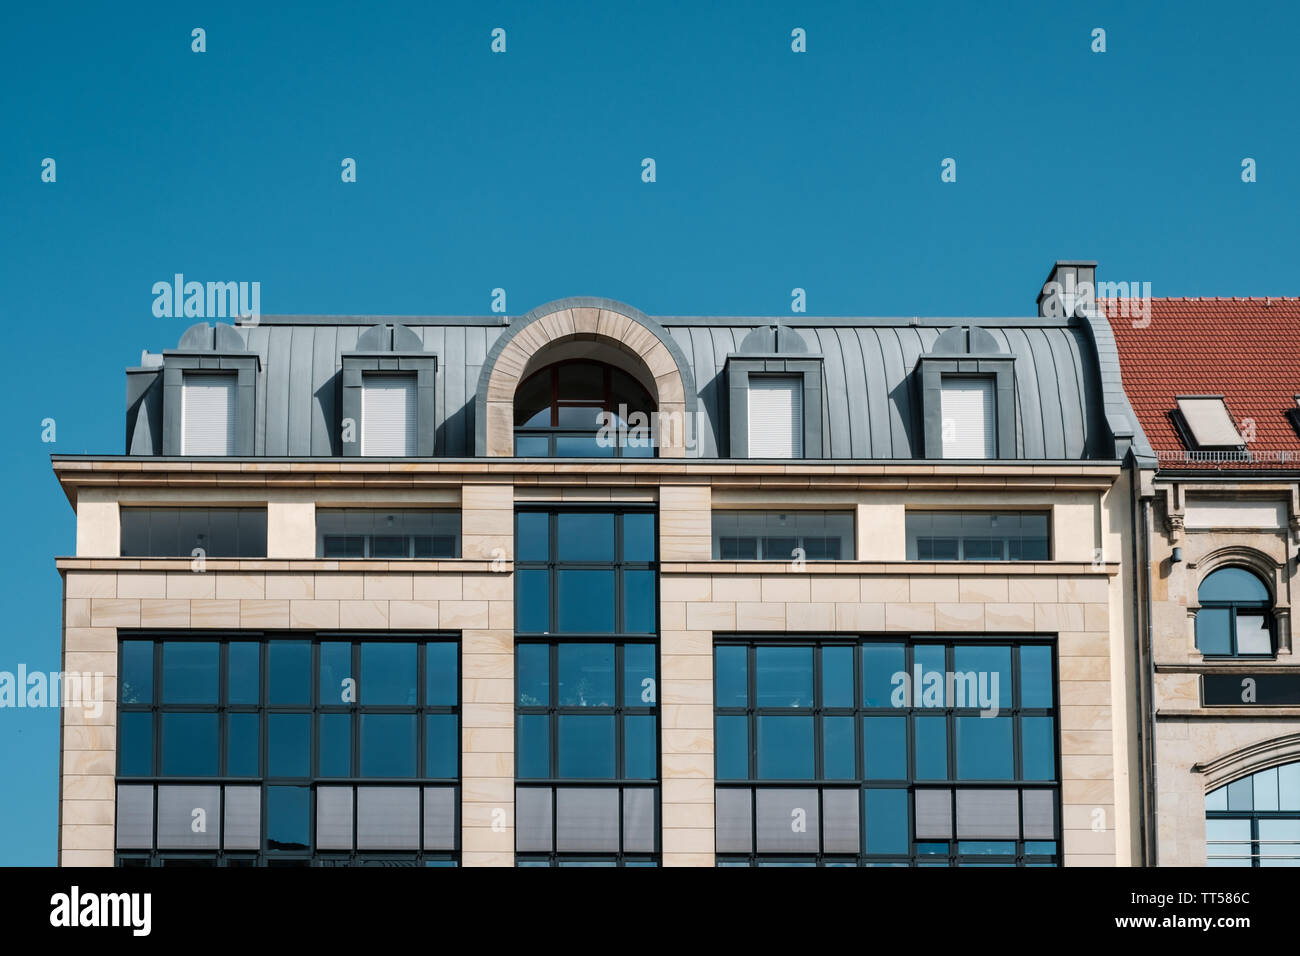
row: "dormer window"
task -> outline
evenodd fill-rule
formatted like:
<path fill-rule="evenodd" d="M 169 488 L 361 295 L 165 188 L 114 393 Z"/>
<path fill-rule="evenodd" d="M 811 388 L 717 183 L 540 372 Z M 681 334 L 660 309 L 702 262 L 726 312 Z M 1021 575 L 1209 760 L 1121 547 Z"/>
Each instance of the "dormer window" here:
<path fill-rule="evenodd" d="M 801 377 L 755 375 L 749 375 L 748 409 L 748 449 L 750 458 L 795 459 L 803 458 L 803 387 Z"/>
<path fill-rule="evenodd" d="M 235 454 L 237 374 L 185 372 L 182 377 L 182 421 L 181 454 L 197 456 L 227 456 Z"/>
<path fill-rule="evenodd" d="M 362 455 L 381 457 L 409 457 L 416 455 L 416 400 L 417 380 L 415 374 L 399 375 L 378 373 L 363 375 L 361 435 Z"/>
<path fill-rule="evenodd" d="M 1246 444 L 1237 428 L 1222 396 L 1211 395 L 1207 396 L 1178 396 L 1176 420 L 1185 441 L 1191 450 L 1239 450 Z"/>
<path fill-rule="evenodd" d="M 923 419 L 924 458 L 931 459 L 977 460 L 1017 458 L 1020 453 L 1016 424 L 1015 357 L 989 331 L 975 326 L 956 326 L 941 333 L 929 351 L 919 357 L 916 374 Z"/>
<path fill-rule="evenodd" d="M 992 376 L 963 376 L 943 375 L 940 381 L 940 413 L 942 420 L 942 458 L 947 459 L 990 459 L 998 457 L 997 447 L 995 381 Z"/>

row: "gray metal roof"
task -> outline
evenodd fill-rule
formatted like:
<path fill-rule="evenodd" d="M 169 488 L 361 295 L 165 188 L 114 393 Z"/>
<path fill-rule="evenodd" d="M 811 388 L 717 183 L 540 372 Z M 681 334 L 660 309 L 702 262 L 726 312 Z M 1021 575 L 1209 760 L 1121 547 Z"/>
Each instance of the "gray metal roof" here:
<path fill-rule="evenodd" d="M 1129 404 L 1108 370 L 1119 367 L 1112 337 L 1099 342 L 1094 322 L 1080 318 L 818 318 L 800 315 L 780 317 L 663 317 L 656 320 L 680 348 L 698 396 L 698 409 L 706 426 L 693 456 L 715 458 L 727 449 L 725 361 L 752 332 L 781 325 L 784 343 L 797 334 L 811 355 L 822 357 L 824 386 L 823 457 L 835 459 L 911 459 L 923 457 L 922 418 L 912 374 L 921 355 L 931 350 L 941 331 L 954 325 L 975 325 L 987 330 L 1003 351 L 1014 356 L 1018 458 L 1033 460 L 1121 459 L 1137 422 L 1124 419 Z M 258 325 L 234 330 L 260 359 L 255 400 L 254 455 L 272 457 L 340 456 L 338 432 L 342 354 L 356 350 L 359 335 L 378 323 L 406 325 L 437 358 L 435 456 L 468 457 L 475 455 L 475 400 L 483 367 L 499 337 L 517 329 L 521 320 L 503 317 L 263 316 Z M 128 389 L 128 454 L 162 454 L 156 423 L 162 390 L 147 384 L 156 368 L 134 370 Z M 1135 444 L 1145 444 L 1139 429 Z"/>

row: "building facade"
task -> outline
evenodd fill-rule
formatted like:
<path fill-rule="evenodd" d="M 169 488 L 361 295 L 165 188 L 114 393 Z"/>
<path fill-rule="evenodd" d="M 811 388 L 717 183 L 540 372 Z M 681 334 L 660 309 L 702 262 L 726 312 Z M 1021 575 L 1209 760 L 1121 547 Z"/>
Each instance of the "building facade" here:
<path fill-rule="evenodd" d="M 57 559 L 64 582 L 64 671 L 107 674 L 104 707 L 63 709 L 59 859 L 66 865 L 1132 865 L 1144 860 L 1137 574 L 1131 573 L 1140 459 L 1151 453 L 1123 390 L 1112 329 L 1101 314 L 1070 314 L 1048 295 L 1033 318 L 654 318 L 609 299 L 566 299 L 513 318 L 264 317 L 254 328 L 198 325 L 127 373 L 126 455 L 55 456 L 54 470 L 77 516 L 76 555 Z"/>
<path fill-rule="evenodd" d="M 1119 344 L 1125 384 L 1155 457 L 1143 461 L 1139 483 L 1138 550 L 1144 613 L 1140 689 L 1145 723 L 1143 811 L 1153 834 L 1147 862 L 1161 865 L 1300 866 L 1300 666 L 1294 656 L 1290 602 L 1297 576 L 1296 544 L 1300 537 L 1300 337 L 1300 299 L 1263 297 L 1250 299 L 1153 299 L 1146 315 L 1136 318 L 1122 299 L 1104 304 Z"/>

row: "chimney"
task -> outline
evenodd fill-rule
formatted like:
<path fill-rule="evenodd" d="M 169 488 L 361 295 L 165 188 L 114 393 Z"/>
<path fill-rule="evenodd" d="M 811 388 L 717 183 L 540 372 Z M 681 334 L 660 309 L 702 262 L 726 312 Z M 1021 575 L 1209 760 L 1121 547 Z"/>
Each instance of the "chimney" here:
<path fill-rule="evenodd" d="M 1070 316 L 1084 317 L 1095 314 L 1096 272 L 1097 261 L 1075 260 L 1058 260 L 1049 274 L 1037 298 L 1039 316 L 1056 318 Z"/>

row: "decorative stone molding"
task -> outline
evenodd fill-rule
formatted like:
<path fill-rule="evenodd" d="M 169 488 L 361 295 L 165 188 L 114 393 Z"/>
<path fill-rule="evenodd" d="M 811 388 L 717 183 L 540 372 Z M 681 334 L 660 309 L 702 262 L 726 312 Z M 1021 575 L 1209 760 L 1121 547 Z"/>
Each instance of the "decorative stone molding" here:
<path fill-rule="evenodd" d="M 1195 764 L 1191 768 L 1192 772 L 1204 774 L 1203 787 L 1207 793 L 1224 785 L 1257 772 L 1300 760 L 1300 733 L 1256 742 L 1209 761 Z"/>
<path fill-rule="evenodd" d="M 476 400 L 476 454 L 489 457 L 510 457 L 514 456 L 513 411 L 515 392 L 526 375 L 535 369 L 529 363 L 539 353 L 567 342 L 587 340 L 601 343 L 627 354 L 644 373 L 637 378 L 654 382 L 652 391 L 660 421 L 658 456 L 664 459 L 685 457 L 687 419 L 695 414 L 697 398 L 690 366 L 680 348 L 659 323 L 629 306 L 606 299 L 581 298 L 559 300 L 529 312 L 492 346 L 482 369 Z"/>

